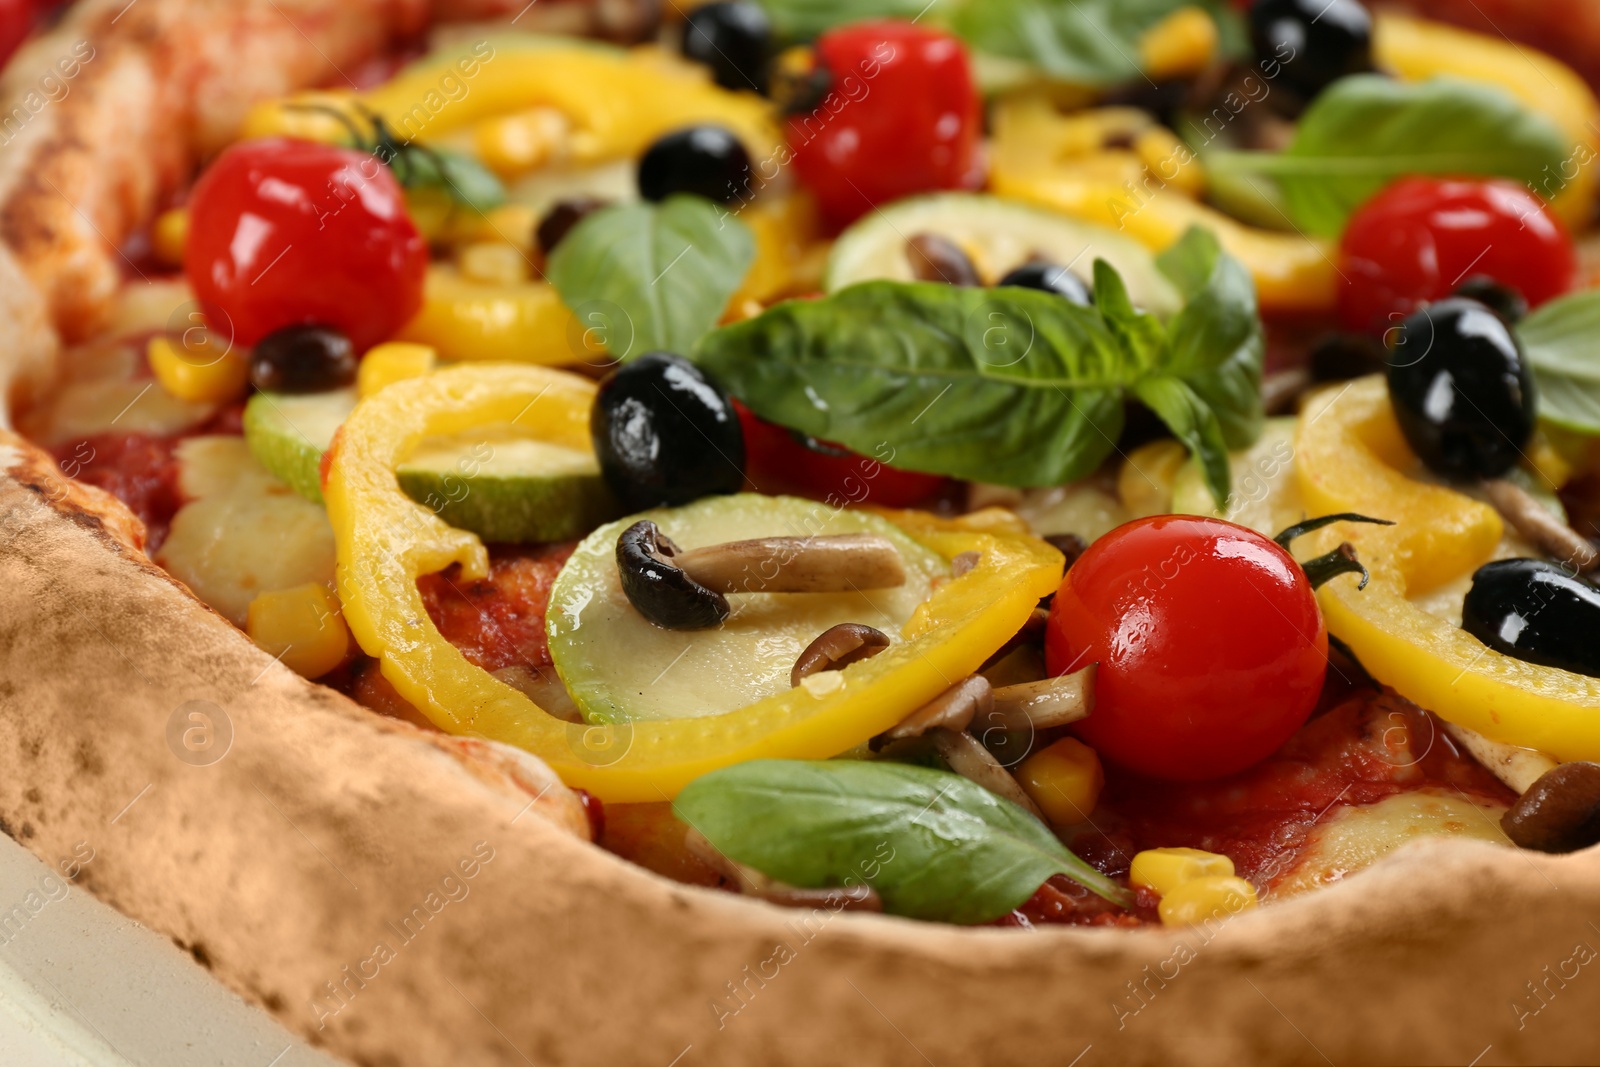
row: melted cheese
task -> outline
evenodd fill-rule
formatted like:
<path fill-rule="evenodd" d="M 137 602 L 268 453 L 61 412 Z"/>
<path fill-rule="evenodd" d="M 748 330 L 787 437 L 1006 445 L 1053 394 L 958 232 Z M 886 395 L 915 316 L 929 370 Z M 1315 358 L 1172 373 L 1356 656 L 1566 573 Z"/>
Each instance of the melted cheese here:
<path fill-rule="evenodd" d="M 211 607 L 243 627 L 250 603 L 258 594 L 314 582 L 332 583 L 336 553 L 331 526 L 322 508 L 306 500 L 265 471 L 250 454 L 242 438 L 234 436 L 204 436 L 186 439 L 177 450 L 180 489 L 190 500 L 173 518 L 170 533 L 155 560 Z"/>
<path fill-rule="evenodd" d="M 1396 795 L 1369 806 L 1343 808 L 1316 828 L 1293 869 L 1269 891 L 1272 896 L 1286 896 L 1325 886 L 1366 868 L 1402 846 L 1426 836 L 1455 836 L 1511 845 L 1498 823 L 1506 807 L 1494 802 L 1450 792 L 1423 790 Z"/>

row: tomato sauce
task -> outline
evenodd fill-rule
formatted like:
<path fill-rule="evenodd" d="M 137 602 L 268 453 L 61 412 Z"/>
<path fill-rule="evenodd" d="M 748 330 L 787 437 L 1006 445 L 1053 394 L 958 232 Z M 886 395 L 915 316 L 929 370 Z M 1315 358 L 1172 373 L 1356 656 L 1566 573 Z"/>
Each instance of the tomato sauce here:
<path fill-rule="evenodd" d="M 1392 693 L 1354 695 L 1308 723 L 1271 758 L 1242 773 L 1218 781 L 1195 783 L 1153 782 L 1109 769 L 1103 802 L 1117 817 L 1101 829 L 1108 842 L 1124 841 L 1135 850 L 1168 846 L 1194 847 L 1230 856 L 1241 876 L 1267 887 L 1289 871 L 1313 828 L 1335 807 L 1368 805 L 1399 793 L 1432 786 L 1511 804 L 1516 796 L 1468 755 L 1460 751 L 1432 716 Z M 1130 857 L 1124 846 L 1091 858 L 1123 868 Z"/>
<path fill-rule="evenodd" d="M 497 546 L 492 550 L 490 574 L 478 581 L 462 581 L 458 565 L 438 574 L 424 576 L 417 581 L 429 615 L 442 634 L 476 666 L 491 671 L 514 666 L 543 667 L 551 664 L 545 629 L 545 616 L 553 580 L 575 547 L 571 542 L 540 546 Z"/>
<path fill-rule="evenodd" d="M 1266 889 L 1292 872 L 1315 827 L 1340 808 L 1368 805 L 1403 792 L 1433 787 L 1510 805 L 1516 795 L 1456 745 L 1432 716 L 1395 694 L 1367 690 L 1350 695 L 1310 721 L 1271 758 L 1241 773 L 1214 781 L 1189 783 L 1150 780 L 1107 766 L 1105 788 L 1091 828 L 1071 840 L 1073 852 L 1125 885 L 1131 858 L 1141 850 L 1160 847 L 1191 847 L 1229 856 L 1239 875 Z M 1123 926 L 1155 921 L 1154 898 L 1140 890 L 1133 908 L 1124 911 L 1057 875 L 1000 924 L 1028 927 L 1045 923 Z"/>
<path fill-rule="evenodd" d="M 179 487 L 176 447 L 186 438 L 201 435 L 240 435 L 243 403 L 230 404 L 201 425 L 180 434 L 168 436 L 112 432 L 97 434 L 60 446 L 52 452 L 61 471 L 69 477 L 109 492 L 130 509 L 146 526 L 146 551 L 152 555 L 163 543 L 175 512 L 186 502 Z"/>
<path fill-rule="evenodd" d="M 57 449 L 54 454 L 63 473 L 108 492 L 125 504 L 146 526 L 146 549 L 153 553 L 164 540 L 172 518 L 183 502 L 178 487 L 178 470 L 175 455 L 176 440 L 140 434 L 97 434 Z"/>

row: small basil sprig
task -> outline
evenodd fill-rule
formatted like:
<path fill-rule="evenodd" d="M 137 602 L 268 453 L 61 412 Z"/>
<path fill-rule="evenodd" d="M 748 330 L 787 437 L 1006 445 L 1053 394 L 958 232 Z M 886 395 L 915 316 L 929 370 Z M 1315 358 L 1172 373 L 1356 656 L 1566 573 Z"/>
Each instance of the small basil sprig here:
<path fill-rule="evenodd" d="M 1127 905 L 1128 893 L 1068 850 L 1051 831 L 1025 810 L 959 775 L 907 764 L 850 760 L 815 761 L 757 760 L 715 771 L 690 783 L 674 801 L 674 812 L 730 858 L 792 885 L 809 888 L 871 884 L 892 914 L 959 923 L 981 923 L 1002 917 L 1028 899 L 1049 876 L 1062 873 L 1101 897 Z"/>
<path fill-rule="evenodd" d="M 1544 188 L 1573 148 L 1553 122 L 1491 85 L 1444 76 L 1413 84 L 1370 73 L 1342 78 L 1320 94 L 1302 116 L 1290 145 L 1281 152 L 1212 151 L 1205 156 L 1208 173 L 1225 186 L 1246 182 L 1261 185 L 1269 198 L 1275 196 L 1295 226 L 1312 234 L 1337 237 L 1357 208 L 1392 180 L 1410 174 L 1465 174 L 1511 178 Z"/>
<path fill-rule="evenodd" d="M 612 356 L 624 360 L 655 349 L 686 353 L 716 324 L 733 293 L 739 288 L 755 256 L 755 240 L 743 222 L 703 198 L 677 194 L 660 203 L 643 202 L 613 205 L 586 216 L 564 237 L 551 256 L 546 275 L 586 329 L 597 329 Z"/>
<path fill-rule="evenodd" d="M 1588 435 L 1600 435 L 1600 290 L 1590 289 L 1550 301 L 1529 314 L 1514 328 L 1535 377 L 1539 417 L 1560 427 Z"/>
<path fill-rule="evenodd" d="M 1103 261 L 1095 265 L 1096 306 L 1085 308 L 1051 294 L 1018 288 L 976 289 L 929 283 L 867 281 L 818 300 L 785 302 L 755 318 L 714 330 L 703 339 L 694 358 L 732 393 L 765 419 L 867 454 L 892 457 L 896 467 L 1014 486 L 1055 486 L 1089 474 L 1111 453 L 1121 430 L 1128 393 L 1143 399 L 1201 458 L 1208 488 L 1220 503 L 1230 490 L 1226 450 L 1253 443 L 1263 422 L 1259 392 L 1263 347 L 1253 284 L 1241 265 L 1223 253 L 1211 232 L 1195 228 L 1156 262 L 1189 301 L 1169 324 L 1135 309 L 1117 272 Z"/>
<path fill-rule="evenodd" d="M 470 153 L 426 146 L 409 139 L 401 139 L 383 117 L 359 104 L 353 112 L 318 104 L 288 104 L 286 110 L 316 112 L 333 117 L 346 129 L 350 146 L 371 154 L 390 169 L 401 186 L 411 192 L 425 191 L 438 194 L 450 203 L 457 204 L 479 213 L 484 213 L 502 205 L 506 198 L 505 188 L 498 178 Z"/>

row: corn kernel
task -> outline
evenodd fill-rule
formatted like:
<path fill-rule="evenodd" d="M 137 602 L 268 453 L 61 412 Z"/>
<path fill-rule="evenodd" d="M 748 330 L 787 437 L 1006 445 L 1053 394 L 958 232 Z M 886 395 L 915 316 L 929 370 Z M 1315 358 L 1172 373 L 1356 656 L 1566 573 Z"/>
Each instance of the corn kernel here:
<path fill-rule="evenodd" d="M 1183 882 L 1162 898 L 1158 906 L 1158 912 L 1163 924 L 1175 926 L 1196 924 L 1210 920 L 1222 919 L 1257 906 L 1258 898 L 1254 886 L 1244 879 L 1233 876 L 1209 876 Z"/>
<path fill-rule="evenodd" d="M 1135 855 L 1130 868 L 1129 879 L 1133 886 L 1149 888 L 1164 897 L 1171 893 L 1177 886 L 1199 878 L 1235 875 L 1235 866 L 1228 856 L 1191 848 L 1174 847 L 1144 850 Z"/>
<path fill-rule="evenodd" d="M 436 350 L 430 345 L 404 342 L 387 342 L 370 348 L 362 359 L 358 372 L 357 385 L 359 395 L 364 398 L 397 381 L 424 376 L 434 371 L 437 360 Z"/>
<path fill-rule="evenodd" d="M 334 112 L 355 117 L 352 91 L 303 91 L 288 97 L 262 101 L 252 106 L 246 115 L 238 134 L 239 140 L 276 136 L 334 144 L 349 144 L 353 138 L 351 128 Z"/>
<path fill-rule="evenodd" d="M 513 177 L 526 173 L 568 153 L 570 148 L 571 123 L 561 111 L 550 107 L 538 107 L 523 112 L 491 118 L 478 123 L 474 131 L 474 143 L 479 157 L 486 166 L 502 176 Z"/>
<path fill-rule="evenodd" d="M 1090 748 L 1074 738 L 1067 737 L 1028 757 L 1018 768 L 1017 777 L 1023 788 L 1054 825 L 1069 826 L 1086 822 L 1094 808 L 1104 784 L 1104 776 L 1097 754 Z"/>
<path fill-rule="evenodd" d="M 186 209 L 176 208 L 162 213 L 155 221 L 151 232 L 152 250 L 156 258 L 164 265 L 177 266 L 182 264 L 188 229 L 188 214 Z"/>
<path fill-rule="evenodd" d="M 341 615 L 339 603 L 325 586 L 318 582 L 260 594 L 249 604 L 246 631 L 256 645 L 305 678 L 318 678 L 340 664 L 350 650 L 350 633 Z"/>
<path fill-rule="evenodd" d="M 457 253 L 457 265 L 462 276 L 472 281 L 493 285 L 517 285 L 529 280 L 528 264 L 522 252 L 514 246 L 499 241 L 483 241 L 465 245 Z"/>
<path fill-rule="evenodd" d="M 230 350 L 220 351 L 203 344 L 194 348 L 182 348 L 169 337 L 159 336 L 151 339 L 147 347 L 147 359 L 156 379 L 165 391 L 178 399 L 197 402 L 225 403 L 242 395 L 248 386 L 249 368 L 243 356 Z"/>
<path fill-rule="evenodd" d="M 1174 79 L 1198 73 L 1211 63 L 1217 52 L 1219 41 L 1218 26 L 1203 8 L 1191 5 L 1176 10 L 1146 31 L 1138 42 L 1141 65 L 1146 75 L 1153 80 Z"/>

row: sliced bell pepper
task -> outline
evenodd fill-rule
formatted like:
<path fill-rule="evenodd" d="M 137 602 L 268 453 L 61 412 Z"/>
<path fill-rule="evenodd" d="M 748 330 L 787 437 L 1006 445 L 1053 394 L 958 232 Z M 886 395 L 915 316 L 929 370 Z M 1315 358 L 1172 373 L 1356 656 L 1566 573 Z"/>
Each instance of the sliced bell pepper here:
<path fill-rule="evenodd" d="M 752 93 L 733 92 L 714 85 L 698 67 L 664 58 L 657 49 L 622 51 L 579 46 L 522 48 L 502 43 L 489 58 L 481 61 L 472 77 L 456 79 L 463 88 L 454 99 L 442 94 L 440 71 L 426 63 L 356 97 L 359 101 L 382 116 L 401 138 L 430 141 L 485 119 L 545 106 L 561 111 L 571 123 L 574 157 L 584 162 L 635 156 L 661 135 L 686 125 L 705 122 L 722 124 L 738 135 L 756 160 L 769 158 L 781 142 L 773 105 Z"/>
<path fill-rule="evenodd" d="M 593 358 L 603 358 L 603 346 L 594 342 L 585 350 L 586 335 L 553 286 L 537 280 L 514 284 L 488 284 L 464 278 L 451 265 L 430 265 L 425 282 L 423 308 L 399 333 L 396 340 L 431 345 L 447 361 L 506 361 L 548 364 L 570 364 Z"/>
<path fill-rule="evenodd" d="M 1302 311 L 1330 310 L 1335 305 L 1337 272 L 1334 263 L 1335 250 L 1329 242 L 1251 227 L 1171 189 L 1135 187 L 1049 170 L 1006 171 L 997 166 L 990 178 L 991 189 L 998 195 L 1016 198 L 1121 231 L 1157 252 L 1174 245 L 1193 224 L 1212 230 L 1228 253 L 1241 261 L 1253 276 L 1263 310 Z"/>
<path fill-rule="evenodd" d="M 338 589 L 351 633 L 401 695 L 445 731 L 483 736 L 523 748 L 543 758 L 566 782 L 614 803 L 669 800 L 689 781 L 716 768 L 755 758 L 827 758 L 868 740 L 975 670 L 1023 625 L 1040 597 L 1054 590 L 1063 571 L 1062 555 L 1040 540 L 995 529 L 970 529 L 902 512 L 896 519 L 913 536 L 949 559 L 967 551 L 981 554 L 973 570 L 943 583 L 907 624 L 901 640 L 877 656 L 845 668 L 842 685 L 819 697 L 801 686 L 718 717 L 596 726 L 557 720 L 520 692 L 468 662 L 431 624 L 415 581 L 457 562 L 468 580 L 487 573 L 488 553 L 475 535 L 451 527 L 400 491 L 393 469 L 424 436 L 459 432 L 488 423 L 513 423 L 550 442 L 588 449 L 588 420 L 596 386 L 575 375 L 528 365 L 475 364 L 395 383 L 361 402 L 341 428 L 332 447 L 324 493 L 338 551 Z"/>
<path fill-rule="evenodd" d="M 1343 641 L 1374 678 L 1440 717 L 1501 742 L 1539 750 L 1559 760 L 1600 760 L 1600 680 L 1521 661 L 1492 650 L 1450 621 L 1425 612 L 1407 597 L 1469 573 L 1489 559 L 1500 539 L 1503 524 L 1491 508 L 1452 490 L 1413 480 L 1404 472 L 1418 469 L 1395 424 L 1381 376 L 1326 391 L 1306 405 L 1295 442 L 1295 461 L 1299 486 L 1310 515 L 1350 510 L 1395 521 L 1391 527 L 1341 523 L 1296 542 L 1296 552 L 1304 556 L 1325 552 L 1344 539 L 1352 543 L 1371 576 L 1365 589 L 1359 589 L 1355 576 L 1341 576 L 1324 585 L 1317 594 L 1329 632 Z"/>

